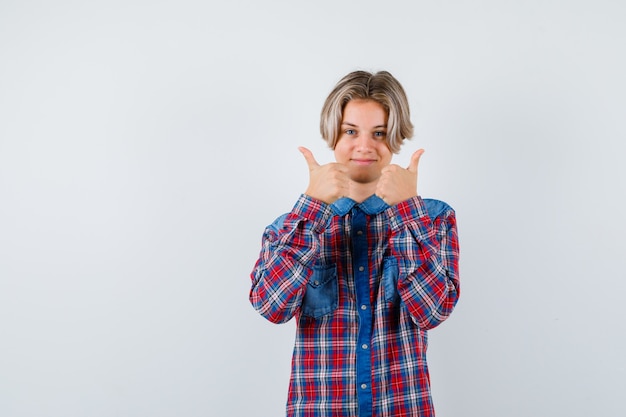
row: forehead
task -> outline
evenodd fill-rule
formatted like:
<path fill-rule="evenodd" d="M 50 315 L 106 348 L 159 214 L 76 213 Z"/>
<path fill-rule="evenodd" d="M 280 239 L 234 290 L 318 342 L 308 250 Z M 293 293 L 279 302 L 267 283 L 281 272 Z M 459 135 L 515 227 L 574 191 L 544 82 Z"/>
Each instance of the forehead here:
<path fill-rule="evenodd" d="M 359 124 L 373 124 L 377 125 L 382 124 L 386 124 L 388 116 L 386 111 L 382 105 L 376 101 L 367 99 L 355 99 L 350 101 L 344 106 L 342 117 L 342 123 Z"/>

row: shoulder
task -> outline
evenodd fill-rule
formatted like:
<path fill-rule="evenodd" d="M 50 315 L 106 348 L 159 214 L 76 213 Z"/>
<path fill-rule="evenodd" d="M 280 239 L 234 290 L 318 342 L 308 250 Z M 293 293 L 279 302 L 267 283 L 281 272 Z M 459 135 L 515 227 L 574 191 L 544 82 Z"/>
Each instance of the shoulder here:
<path fill-rule="evenodd" d="M 454 209 L 450 205 L 443 201 L 435 199 L 425 198 L 424 197 L 423 201 L 427 212 L 430 218 L 446 217 L 450 215 L 450 214 L 454 215 Z"/>
<path fill-rule="evenodd" d="M 285 213 L 280 216 L 273 221 L 267 228 L 275 233 L 278 233 L 280 229 L 282 229 L 284 225 L 286 219 L 289 213 Z"/>

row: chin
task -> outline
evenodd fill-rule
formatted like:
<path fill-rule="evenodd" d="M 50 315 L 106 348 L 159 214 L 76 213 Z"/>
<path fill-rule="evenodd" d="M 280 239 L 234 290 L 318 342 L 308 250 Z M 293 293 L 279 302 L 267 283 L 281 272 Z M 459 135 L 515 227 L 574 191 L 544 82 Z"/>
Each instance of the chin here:
<path fill-rule="evenodd" d="M 352 167 L 349 172 L 350 179 L 355 182 L 360 183 L 369 183 L 377 181 L 381 175 L 381 171 L 378 169 L 374 169 L 376 168 L 371 166 L 369 167 Z"/>
<path fill-rule="evenodd" d="M 368 184 L 377 181 L 380 176 L 381 175 L 375 175 L 357 174 L 351 176 L 351 180 L 357 183 L 364 184 Z"/>

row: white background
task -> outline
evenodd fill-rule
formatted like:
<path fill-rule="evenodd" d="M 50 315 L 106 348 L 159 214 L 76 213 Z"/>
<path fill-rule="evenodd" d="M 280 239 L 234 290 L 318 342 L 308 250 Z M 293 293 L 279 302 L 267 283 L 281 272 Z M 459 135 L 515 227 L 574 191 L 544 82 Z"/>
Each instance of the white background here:
<path fill-rule="evenodd" d="M 626 118 L 626 5 L 622 0 L 432 1 L 156 1 L 0 1 L 0 415 L 4 417 L 163 416 L 283 416 L 295 324 L 273 325 L 258 316 L 248 303 L 249 275 L 259 250 L 262 231 L 277 215 L 289 210 L 308 182 L 307 168 L 296 146 L 308 145 L 321 163 L 333 161 L 317 130 L 323 100 L 340 77 L 354 69 L 388 70 L 403 83 L 410 100 L 417 135 L 394 161 L 405 165 L 414 149 L 426 148 L 420 164 L 420 194 L 446 201 L 457 209 L 461 246 L 462 297 L 452 318 L 430 333 L 429 357 L 435 404 L 440 417 L 471 416 L 623 416 L 626 371 L 624 202 Z"/>

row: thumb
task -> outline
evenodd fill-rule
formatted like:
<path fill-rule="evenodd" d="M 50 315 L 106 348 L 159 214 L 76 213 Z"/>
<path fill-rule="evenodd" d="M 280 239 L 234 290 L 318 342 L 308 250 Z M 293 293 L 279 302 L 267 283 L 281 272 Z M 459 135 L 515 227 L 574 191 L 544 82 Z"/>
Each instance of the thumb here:
<path fill-rule="evenodd" d="M 424 152 L 425 152 L 424 149 L 420 149 L 416 151 L 415 151 L 411 157 L 411 160 L 409 165 L 406 169 L 412 172 L 417 173 L 418 164 L 421 157 Z"/>
<path fill-rule="evenodd" d="M 318 163 L 310 150 L 304 147 L 298 147 L 298 150 L 301 152 L 305 159 L 307 163 L 310 170 L 314 168 L 320 167 L 319 163 Z"/>

